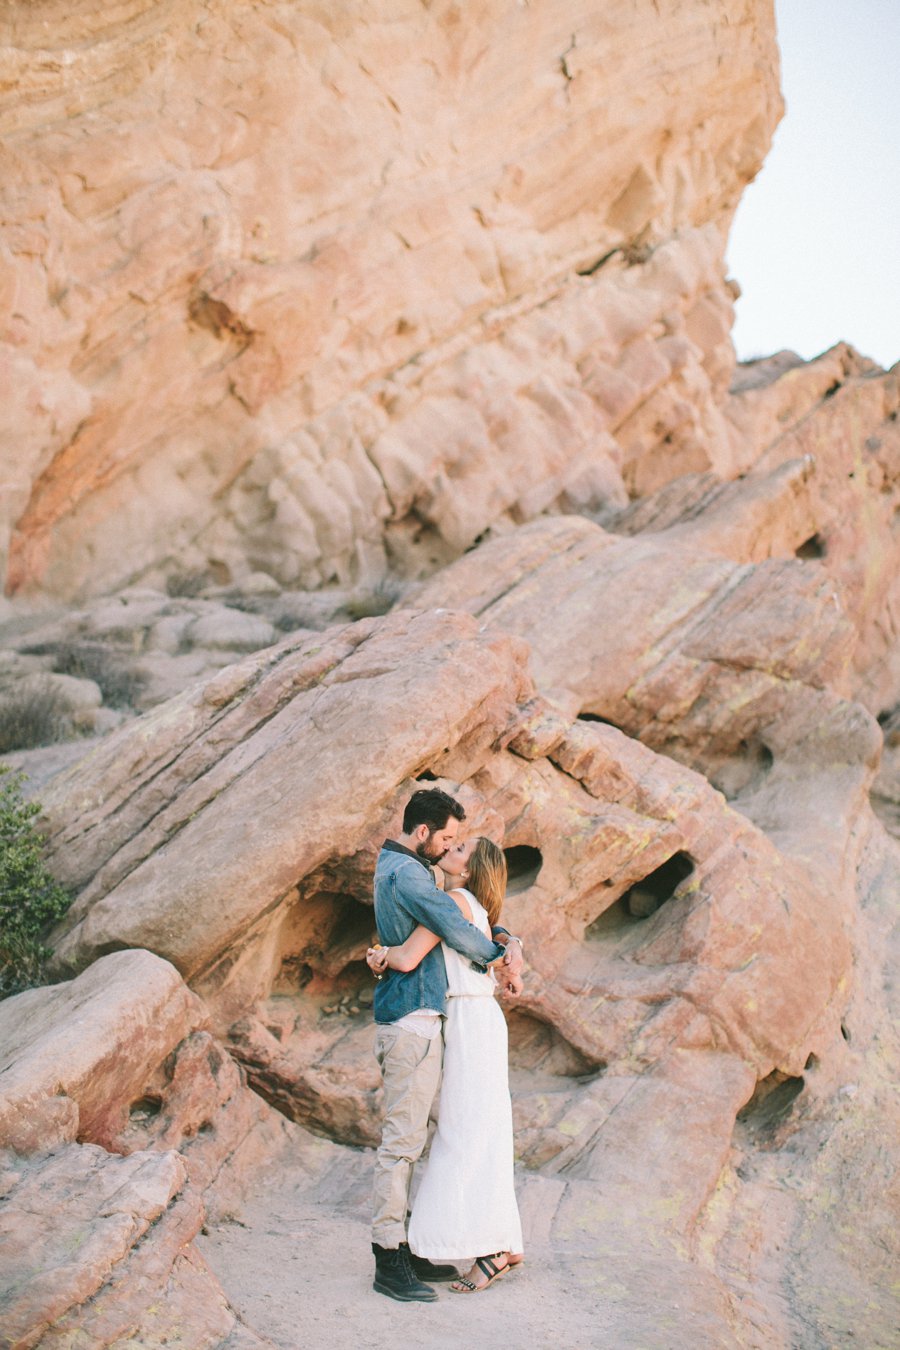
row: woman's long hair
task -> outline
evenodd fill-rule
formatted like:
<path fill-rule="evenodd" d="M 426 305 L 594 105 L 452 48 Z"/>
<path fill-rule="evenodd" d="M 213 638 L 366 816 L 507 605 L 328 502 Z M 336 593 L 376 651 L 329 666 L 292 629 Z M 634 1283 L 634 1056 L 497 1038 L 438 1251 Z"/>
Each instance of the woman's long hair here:
<path fill-rule="evenodd" d="M 468 883 L 473 893 L 485 909 L 491 926 L 498 924 L 507 887 L 507 863 L 503 851 L 487 837 L 480 837 L 468 861 Z"/>

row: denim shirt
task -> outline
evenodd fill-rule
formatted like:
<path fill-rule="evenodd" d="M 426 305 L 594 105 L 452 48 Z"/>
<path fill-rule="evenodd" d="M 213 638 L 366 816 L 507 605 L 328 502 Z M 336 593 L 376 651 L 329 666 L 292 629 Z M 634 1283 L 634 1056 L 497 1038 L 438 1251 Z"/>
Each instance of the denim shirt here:
<path fill-rule="evenodd" d="M 437 886 L 428 865 L 404 847 L 388 840 L 380 852 L 375 871 L 374 896 L 376 922 L 382 942 L 389 946 L 401 946 L 420 923 L 434 932 L 451 947 L 470 959 L 476 968 L 485 971 L 488 963 L 503 955 L 505 949 L 484 936 L 479 929 L 464 919 L 454 900 Z M 438 943 L 411 972 L 388 971 L 374 989 L 374 1015 L 376 1023 L 391 1023 L 420 1008 L 444 1012 L 448 984 L 442 948 Z"/>

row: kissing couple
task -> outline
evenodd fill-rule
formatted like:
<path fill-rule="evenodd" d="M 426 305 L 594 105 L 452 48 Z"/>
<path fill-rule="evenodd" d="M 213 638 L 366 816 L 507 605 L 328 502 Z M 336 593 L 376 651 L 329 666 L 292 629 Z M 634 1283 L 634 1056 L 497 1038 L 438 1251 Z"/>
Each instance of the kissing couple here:
<path fill-rule="evenodd" d="M 463 840 L 458 835 L 466 814 L 460 803 L 441 789 L 427 789 L 414 793 L 405 808 L 400 837 L 386 840 L 379 854 L 374 881 L 375 918 L 383 946 L 370 948 L 366 958 L 378 981 L 375 991 L 376 1053 L 384 1083 L 383 1135 L 375 1160 L 372 1238 L 376 1291 L 402 1301 L 432 1302 L 438 1296 L 426 1281 L 451 1280 L 454 1293 L 480 1292 L 523 1260 L 521 1225 L 514 1191 L 512 1114 L 508 1083 L 507 1023 L 494 997 L 497 988 L 513 998 L 522 992 L 522 942 L 498 924 L 508 878 L 505 856 L 495 843 L 484 837 Z M 426 1144 L 429 1118 L 439 1082 L 441 1086 L 437 1127 L 407 1228 L 412 1171 Z M 433 868 L 440 863 L 448 891 L 437 885 Z M 472 1262 L 464 1277 L 455 1265 Z"/>

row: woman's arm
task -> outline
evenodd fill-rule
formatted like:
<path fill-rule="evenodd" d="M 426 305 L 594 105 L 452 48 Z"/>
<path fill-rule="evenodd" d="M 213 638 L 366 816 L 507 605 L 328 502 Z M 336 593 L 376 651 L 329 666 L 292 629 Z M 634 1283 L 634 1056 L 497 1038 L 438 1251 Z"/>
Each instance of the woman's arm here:
<path fill-rule="evenodd" d="M 437 888 L 431 877 L 419 863 L 411 858 L 400 862 L 394 873 L 397 903 L 413 920 L 435 933 L 452 948 L 467 958 L 478 968 L 485 969 L 488 963 L 502 953 L 502 948 L 482 933 L 480 929 L 463 918 L 458 905 L 450 902 L 450 896 Z"/>
<path fill-rule="evenodd" d="M 398 946 L 370 948 L 367 953 L 367 963 L 377 974 L 388 968 L 401 972 L 408 972 L 414 970 L 441 939 L 434 933 L 422 925 L 418 925 L 405 942 Z M 463 894 L 452 890 L 450 894 L 465 917 L 471 921 L 471 910 Z"/>
<path fill-rule="evenodd" d="M 402 945 L 372 949 L 367 954 L 367 961 L 371 968 L 379 973 L 387 968 L 402 972 L 413 971 L 440 940 L 438 936 L 420 924 Z"/>

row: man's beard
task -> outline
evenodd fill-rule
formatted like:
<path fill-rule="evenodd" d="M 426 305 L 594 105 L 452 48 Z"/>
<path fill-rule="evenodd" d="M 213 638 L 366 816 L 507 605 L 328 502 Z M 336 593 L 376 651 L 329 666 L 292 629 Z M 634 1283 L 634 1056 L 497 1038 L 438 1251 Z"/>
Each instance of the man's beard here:
<path fill-rule="evenodd" d="M 421 858 L 430 864 L 438 863 L 446 854 L 450 850 L 444 849 L 436 853 L 432 853 L 428 851 L 431 846 L 432 835 L 427 840 L 417 845 L 416 850 L 416 854 Z"/>

